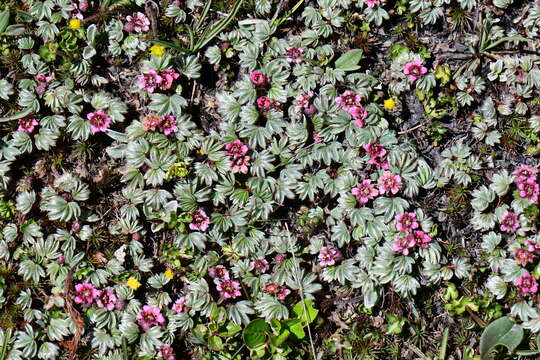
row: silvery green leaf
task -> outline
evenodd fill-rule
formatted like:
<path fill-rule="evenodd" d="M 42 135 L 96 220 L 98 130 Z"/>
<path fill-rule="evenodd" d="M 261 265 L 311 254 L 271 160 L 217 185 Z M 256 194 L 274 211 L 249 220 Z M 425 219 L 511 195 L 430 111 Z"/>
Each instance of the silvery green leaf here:
<path fill-rule="evenodd" d="M 505 295 L 507 291 L 507 284 L 501 277 L 494 275 L 495 276 L 490 276 L 486 282 L 486 286 L 491 293 L 498 299 L 502 299 Z"/>

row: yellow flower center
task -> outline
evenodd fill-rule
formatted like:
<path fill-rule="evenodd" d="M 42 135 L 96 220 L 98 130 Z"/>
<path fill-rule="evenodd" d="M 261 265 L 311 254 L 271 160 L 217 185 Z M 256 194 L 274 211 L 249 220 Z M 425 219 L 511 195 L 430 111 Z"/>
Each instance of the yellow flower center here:
<path fill-rule="evenodd" d="M 165 53 L 165 48 L 164 46 L 155 44 L 156 45 L 154 45 L 150 47 L 150 51 L 153 56 L 163 56 Z"/>
<path fill-rule="evenodd" d="M 68 25 L 69 29 L 76 30 L 80 28 L 81 24 L 81 20 L 79 19 L 72 19 L 70 20 Z"/>
<path fill-rule="evenodd" d="M 396 105 L 395 101 L 394 100 L 390 98 L 391 99 L 385 99 L 383 105 L 385 109 L 391 110 L 395 109 Z"/>

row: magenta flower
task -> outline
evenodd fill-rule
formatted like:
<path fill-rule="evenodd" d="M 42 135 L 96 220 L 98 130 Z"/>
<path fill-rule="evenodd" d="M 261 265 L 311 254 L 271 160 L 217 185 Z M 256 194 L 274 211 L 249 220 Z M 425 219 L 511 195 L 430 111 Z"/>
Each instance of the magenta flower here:
<path fill-rule="evenodd" d="M 208 275 L 212 278 L 221 281 L 226 280 L 230 280 L 229 273 L 229 271 L 222 265 L 218 265 L 216 266 L 208 269 Z"/>
<path fill-rule="evenodd" d="M 515 280 L 514 284 L 519 287 L 519 290 L 523 293 L 537 293 L 538 289 L 538 285 L 536 279 L 527 272 L 527 273 L 523 274 L 519 279 Z"/>
<path fill-rule="evenodd" d="M 409 237 L 396 237 L 393 242 L 392 249 L 393 250 L 402 254 L 406 256 L 410 253 L 409 249 L 415 246 L 415 242 L 413 238 Z"/>
<path fill-rule="evenodd" d="M 518 265 L 525 265 L 529 263 L 532 263 L 534 259 L 534 254 L 525 249 L 519 248 L 514 249 L 515 253 L 515 255 L 514 253 L 515 260 Z"/>
<path fill-rule="evenodd" d="M 249 160 L 250 162 L 250 157 L 246 155 L 243 156 L 235 157 L 231 160 L 231 168 L 233 173 L 240 173 L 247 174 L 248 170 Z"/>
<path fill-rule="evenodd" d="M 369 164 L 382 167 L 384 169 L 388 169 L 388 162 L 384 158 L 387 152 L 383 145 L 375 143 L 371 143 L 363 147 L 370 156 Z"/>
<path fill-rule="evenodd" d="M 277 254 L 274 258 L 274 262 L 279 265 L 283 264 L 283 263 L 287 257 L 287 255 L 285 254 Z"/>
<path fill-rule="evenodd" d="M 251 262 L 251 266 L 255 269 L 256 272 L 261 273 L 265 273 L 268 269 L 268 262 L 267 260 L 263 258 L 258 258 L 260 259 L 256 259 Z"/>
<path fill-rule="evenodd" d="M 228 280 L 224 280 L 217 284 L 216 288 L 220 293 L 221 297 L 224 299 L 235 298 L 241 295 L 239 282 L 235 281 Z"/>
<path fill-rule="evenodd" d="M 114 290 L 111 288 L 107 288 L 103 290 L 98 290 L 96 301 L 97 306 L 100 307 L 107 309 L 108 311 L 112 311 L 116 308 L 118 299 L 114 293 Z"/>
<path fill-rule="evenodd" d="M 271 100 L 267 97 L 266 96 L 262 96 L 257 99 L 257 106 L 262 110 L 269 110 L 271 109 L 273 104 Z"/>
<path fill-rule="evenodd" d="M 372 8 L 381 3 L 383 3 L 387 0 L 364 0 L 364 3 L 369 7 L 367 8 Z"/>
<path fill-rule="evenodd" d="M 158 326 L 164 324 L 165 320 L 161 312 L 161 308 L 155 307 L 148 305 L 144 305 L 143 310 L 136 315 L 138 322 L 139 326 L 145 331 L 156 325 Z"/>
<path fill-rule="evenodd" d="M 53 80 L 52 76 L 48 76 L 41 74 L 39 74 L 35 76 L 36 81 L 38 82 L 38 86 L 36 87 L 36 91 L 38 95 L 42 95 L 44 93 L 48 83 L 52 81 Z"/>
<path fill-rule="evenodd" d="M 535 182 L 537 177 L 537 172 L 538 172 L 537 168 L 524 164 L 521 164 L 517 169 L 512 172 L 513 175 L 516 175 L 515 181 L 517 184 L 529 181 Z"/>
<path fill-rule="evenodd" d="M 76 2 L 71 2 L 70 5 L 71 9 L 70 13 L 70 17 L 75 18 L 82 20 L 83 18 L 82 12 L 86 11 L 88 7 L 88 3 L 86 0 L 78 1 L 78 5 Z"/>
<path fill-rule="evenodd" d="M 98 132 L 106 132 L 108 129 L 111 122 L 111 120 L 102 109 L 92 113 L 87 114 L 87 118 L 89 121 L 91 125 L 91 130 L 92 134 L 94 134 Z"/>
<path fill-rule="evenodd" d="M 241 157 L 246 154 L 249 149 L 248 146 L 244 144 L 241 140 L 237 139 L 232 142 L 225 145 L 225 149 L 227 150 L 229 156 L 237 157 Z"/>
<path fill-rule="evenodd" d="M 99 293 L 97 289 L 94 288 L 93 284 L 88 282 L 84 283 L 80 283 L 75 285 L 76 294 L 74 298 L 75 303 L 79 304 L 83 304 L 83 306 L 87 307 L 91 305 L 97 297 Z"/>
<path fill-rule="evenodd" d="M 179 78 L 180 74 L 175 72 L 171 69 L 161 71 L 159 75 L 162 79 L 162 80 L 159 84 L 159 88 L 162 90 L 167 90 L 171 88 L 172 86 L 173 81 Z"/>
<path fill-rule="evenodd" d="M 30 134 L 34 131 L 35 127 L 39 125 L 39 124 L 38 120 L 37 120 L 30 115 L 28 115 L 18 120 L 18 131 L 21 131 Z"/>
<path fill-rule="evenodd" d="M 355 120 L 355 124 L 360 127 L 364 126 L 363 120 L 366 119 L 366 118 L 368 114 L 364 107 L 361 105 L 356 105 L 358 106 L 354 106 L 350 111 L 349 109 L 349 113 Z"/>
<path fill-rule="evenodd" d="M 316 143 L 320 143 L 319 142 L 323 141 L 323 138 L 318 135 L 319 134 L 318 132 L 314 130 L 312 133 L 314 142 Z"/>
<path fill-rule="evenodd" d="M 355 187 L 351 190 L 352 194 L 356 197 L 359 202 L 363 204 L 367 203 L 369 200 L 375 198 L 379 193 L 371 183 L 371 180 L 363 180 L 362 183 Z"/>
<path fill-rule="evenodd" d="M 175 360 L 176 358 L 174 351 L 170 345 L 168 344 L 164 344 L 160 346 L 158 354 L 158 357 L 162 358 L 166 360 Z"/>
<path fill-rule="evenodd" d="M 145 32 L 149 30 L 150 21 L 149 20 L 146 16 L 146 15 L 140 12 L 138 12 L 130 16 L 127 16 L 126 19 L 127 23 L 125 24 L 124 29 L 125 30 L 129 32 L 134 31 L 138 33 L 145 31 Z"/>
<path fill-rule="evenodd" d="M 210 223 L 210 219 L 207 215 L 204 210 L 200 209 L 191 214 L 192 218 L 192 222 L 189 224 L 189 228 L 192 230 L 206 231 L 207 230 Z"/>
<path fill-rule="evenodd" d="M 143 90 L 143 89 L 147 91 L 149 93 L 153 93 L 156 88 L 163 82 L 163 77 L 158 74 L 155 70 L 151 70 L 146 73 L 144 73 L 138 77 L 138 79 L 139 89 Z"/>
<path fill-rule="evenodd" d="M 427 73 L 427 68 L 422 65 L 422 61 L 421 60 L 417 60 L 415 61 L 406 63 L 403 69 L 404 74 L 409 76 L 408 77 L 411 82 L 412 82 L 416 81 L 419 77 Z"/>
<path fill-rule="evenodd" d="M 409 213 L 399 214 L 395 216 L 396 225 L 396 229 L 399 231 L 405 232 L 406 233 L 419 227 L 419 225 L 417 221 L 416 220 L 416 213 L 412 212 Z"/>
<path fill-rule="evenodd" d="M 402 184 L 402 180 L 399 175 L 395 175 L 389 171 L 385 171 L 382 176 L 378 180 L 379 188 L 379 192 L 381 195 L 386 193 L 386 192 L 390 193 L 395 194 L 401 189 Z"/>
<path fill-rule="evenodd" d="M 540 186 L 536 183 L 534 179 L 530 178 L 526 180 L 526 181 L 518 183 L 518 187 L 520 196 L 524 198 L 526 198 L 532 201 L 532 202 L 536 202 L 538 201 L 538 197 L 540 190 Z"/>
<path fill-rule="evenodd" d="M 286 60 L 286 61 L 290 63 L 294 63 L 298 64 L 298 63 L 302 62 L 303 50 L 302 48 L 294 47 L 290 47 L 287 49 Z"/>
<path fill-rule="evenodd" d="M 520 224 L 519 219 L 517 215 L 511 212 L 506 211 L 503 215 L 503 219 L 500 224 L 500 229 L 503 231 L 514 233 L 520 226 Z"/>
<path fill-rule="evenodd" d="M 266 77 L 260 70 L 255 70 L 257 71 L 253 71 L 250 75 L 250 79 L 253 84 L 258 85 L 263 85 L 267 82 L 267 78 Z"/>
<path fill-rule="evenodd" d="M 185 304 L 186 299 L 182 295 L 172 306 L 172 310 L 173 310 L 177 313 L 188 312 L 189 310 L 189 309 Z"/>
<path fill-rule="evenodd" d="M 417 245 L 422 248 L 427 248 L 430 246 L 428 245 L 432 240 L 432 238 L 423 231 L 420 230 L 414 231 L 414 233 L 406 235 L 407 239 L 407 240 L 411 240 L 414 241 L 415 245 Z"/>
<path fill-rule="evenodd" d="M 361 96 L 353 92 L 354 91 L 347 90 L 340 96 L 335 100 L 340 106 L 343 111 L 349 112 L 355 108 L 357 106 L 362 104 L 360 104 L 361 98 Z"/>
<path fill-rule="evenodd" d="M 527 248 L 527 251 L 531 252 L 531 253 L 540 251 L 540 244 L 535 241 L 531 240 L 526 240 L 525 243 L 524 243 Z"/>
<path fill-rule="evenodd" d="M 313 94 L 310 92 L 306 93 L 302 93 L 297 95 L 295 99 L 295 110 L 297 113 L 304 112 L 309 115 L 311 115 L 315 112 L 315 108 L 313 104 L 310 103 Z"/>
<path fill-rule="evenodd" d="M 342 255 L 340 251 L 331 247 L 325 247 L 327 246 L 320 248 L 320 252 L 318 256 L 319 262 L 320 267 L 332 266 L 334 265 L 342 259 Z"/>
<path fill-rule="evenodd" d="M 160 125 L 160 128 L 163 132 L 165 135 L 169 135 L 172 133 L 178 132 L 177 121 L 175 116 L 171 115 L 164 115 L 162 121 Z"/>
<path fill-rule="evenodd" d="M 280 290 L 275 294 L 277 299 L 280 300 L 284 300 L 291 292 L 292 291 L 285 287 L 280 287 Z"/>

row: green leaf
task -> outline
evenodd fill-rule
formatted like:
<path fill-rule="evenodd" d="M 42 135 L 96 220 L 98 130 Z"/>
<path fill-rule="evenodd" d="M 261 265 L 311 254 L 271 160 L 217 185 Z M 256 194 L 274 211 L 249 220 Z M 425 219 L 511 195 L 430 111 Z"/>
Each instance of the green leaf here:
<path fill-rule="evenodd" d="M 269 325 L 268 325 L 264 319 L 256 319 L 249 323 L 246 327 L 243 332 L 243 338 L 246 345 L 249 349 L 254 349 L 266 343 L 267 339 L 267 333 L 270 329 Z"/>
<path fill-rule="evenodd" d="M 348 51 L 337 59 L 335 63 L 335 68 L 345 71 L 353 71 L 359 69 L 360 67 L 358 64 L 364 52 L 360 49 L 353 49 Z"/>
<path fill-rule="evenodd" d="M 513 352 L 523 339 L 524 333 L 522 326 L 517 324 L 511 319 L 507 317 L 501 317 L 487 326 L 482 334 L 480 342 L 480 352 L 483 360 L 489 359 L 490 352 L 494 350 L 496 346 L 501 345 L 505 346 L 510 352 Z"/>
<path fill-rule="evenodd" d="M 305 336 L 303 320 L 301 319 L 291 319 L 289 320 L 284 320 L 283 323 L 288 329 L 289 331 L 297 337 L 297 339 L 303 339 Z"/>
<path fill-rule="evenodd" d="M 297 318 L 308 322 L 306 323 L 310 323 L 314 321 L 319 311 L 313 307 L 312 300 L 305 300 L 303 305 L 302 301 L 299 302 L 294 306 L 293 311 L 297 316 Z"/>
<path fill-rule="evenodd" d="M 9 9 L 7 9 L 0 13 L 0 33 L 6 32 L 4 31 L 6 30 L 9 23 L 9 18 L 10 14 Z"/>
<path fill-rule="evenodd" d="M 216 336 L 211 336 L 210 338 L 209 336 L 208 344 L 209 348 L 215 351 L 221 351 L 223 348 L 223 343 L 220 337 Z"/>

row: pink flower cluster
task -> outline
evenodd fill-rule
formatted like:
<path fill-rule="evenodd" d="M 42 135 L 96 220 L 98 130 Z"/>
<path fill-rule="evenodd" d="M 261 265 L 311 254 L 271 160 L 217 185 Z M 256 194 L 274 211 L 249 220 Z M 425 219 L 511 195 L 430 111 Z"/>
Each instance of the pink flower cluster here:
<path fill-rule="evenodd" d="M 91 126 L 91 130 L 92 134 L 99 132 L 106 132 L 109 128 L 111 122 L 111 118 L 102 110 L 96 110 L 98 111 L 87 114 L 87 118 Z"/>
<path fill-rule="evenodd" d="M 39 125 L 39 122 L 32 115 L 28 115 L 18 120 L 18 131 L 21 131 L 30 134 L 34 131 L 35 127 Z"/>
<path fill-rule="evenodd" d="M 330 246 L 325 246 L 320 249 L 320 252 L 318 256 L 319 262 L 320 267 L 332 266 L 334 265 L 342 259 L 342 255 L 340 251 Z"/>
<path fill-rule="evenodd" d="M 161 310 L 159 307 L 155 307 L 150 305 L 144 305 L 142 310 L 136 316 L 139 326 L 145 331 L 155 326 L 161 326 L 165 321 L 165 317 L 161 314 Z"/>
<path fill-rule="evenodd" d="M 379 195 L 379 191 L 371 184 L 371 180 L 367 179 L 362 181 L 359 185 L 351 190 L 352 193 L 362 205 L 366 203 L 371 199 L 375 199 L 374 198 Z"/>
<path fill-rule="evenodd" d="M 403 69 L 403 73 L 408 76 L 408 77 L 411 82 L 415 82 L 418 78 L 427 73 L 427 68 L 422 65 L 422 61 L 421 60 L 417 60 L 415 61 L 406 63 Z"/>
<path fill-rule="evenodd" d="M 302 48 L 294 47 L 289 47 L 287 50 L 286 57 L 286 61 L 289 63 L 294 63 L 298 64 L 302 62 L 302 57 L 304 52 Z"/>
<path fill-rule="evenodd" d="M 525 164 L 521 164 L 516 170 L 511 173 L 516 176 L 514 180 L 517 185 L 519 191 L 519 195 L 524 198 L 526 198 L 536 203 L 540 192 L 540 186 L 536 183 L 537 178 L 537 174 L 538 170 L 535 168 Z"/>
<path fill-rule="evenodd" d="M 385 157 L 387 152 L 382 144 L 375 143 L 371 143 L 362 147 L 367 152 L 370 157 L 368 164 L 377 166 L 382 168 L 386 170 L 388 169 L 388 163 Z"/>
<path fill-rule="evenodd" d="M 416 246 L 423 248 L 428 248 L 429 244 L 433 239 L 422 230 L 415 230 L 420 226 L 416 220 L 416 213 L 410 212 L 411 213 L 398 214 L 395 218 L 397 230 L 404 233 L 404 236 L 396 237 L 393 243 L 392 249 L 406 256 L 410 254 L 410 249 Z"/>
<path fill-rule="evenodd" d="M 360 127 L 364 126 L 363 120 L 367 117 L 367 112 L 361 103 L 361 96 L 352 91 L 348 90 L 338 97 L 335 101 L 340 105 L 341 109 L 349 113 L 355 120 L 355 124 Z"/>
<path fill-rule="evenodd" d="M 203 209 L 198 209 L 198 210 L 191 213 L 192 220 L 189 224 L 189 228 L 192 230 L 202 231 L 206 231 L 207 230 L 210 223 L 210 219 L 209 217 Z"/>
<path fill-rule="evenodd" d="M 175 360 L 176 358 L 174 351 L 171 346 L 172 345 L 166 344 L 164 344 L 160 346 L 158 354 L 158 357 L 162 358 L 166 360 Z"/>
<path fill-rule="evenodd" d="M 266 96 L 261 96 L 257 98 L 257 105 L 259 109 L 267 111 L 272 109 L 276 110 L 280 110 L 281 109 L 281 105 L 276 101 Z"/>
<path fill-rule="evenodd" d="M 308 115 L 312 115 L 315 111 L 315 108 L 313 104 L 311 104 L 311 100 L 313 96 L 313 92 L 309 92 L 307 93 L 302 93 L 297 95 L 295 99 L 295 110 L 298 114 L 299 113 L 303 112 Z"/>
<path fill-rule="evenodd" d="M 146 15 L 140 12 L 138 12 L 130 16 L 127 16 L 126 19 L 127 23 L 124 26 L 124 30 L 128 31 L 129 32 L 135 31 L 135 32 L 139 33 L 143 31 L 148 31 L 149 29 L 150 22 Z"/>
<path fill-rule="evenodd" d="M 527 272 L 527 273 L 523 274 L 519 279 L 515 280 L 514 284 L 519 287 L 519 290 L 523 293 L 537 293 L 538 289 L 538 285 L 537 281 L 531 274 Z"/>
<path fill-rule="evenodd" d="M 519 217 L 515 214 L 511 212 L 507 211 L 503 214 L 503 219 L 500 224 L 500 230 L 508 232 L 513 233 L 521 226 L 520 224 Z"/>
<path fill-rule="evenodd" d="M 259 258 L 254 260 L 250 263 L 250 264 L 255 270 L 257 273 L 264 273 L 268 270 L 268 266 L 269 264 L 267 260 L 263 258 Z"/>
<path fill-rule="evenodd" d="M 402 185 L 402 180 L 400 176 L 396 175 L 389 171 L 385 171 L 382 176 L 378 180 L 379 189 L 376 189 L 369 179 L 363 180 L 360 184 L 353 188 L 352 188 L 351 192 L 357 199 L 359 203 L 364 204 L 375 198 L 379 195 L 384 195 L 382 194 L 389 193 L 396 194 L 400 189 Z"/>
<path fill-rule="evenodd" d="M 155 70 L 151 70 L 143 74 L 138 77 L 138 85 L 140 90 L 145 90 L 149 93 L 153 93 L 157 89 L 165 91 L 171 88 L 174 81 L 180 77 L 180 74 L 171 69 L 167 69 L 159 72 L 159 73 Z"/>
<path fill-rule="evenodd" d="M 270 283 L 266 285 L 265 285 L 263 289 L 263 292 L 270 295 L 274 295 L 278 300 L 284 300 L 291 292 L 291 290 L 283 286 L 281 286 L 276 283 Z"/>
<path fill-rule="evenodd" d="M 35 76 L 35 80 L 37 81 L 38 85 L 36 88 L 36 93 L 41 96 L 44 93 L 47 86 L 49 82 L 53 81 L 53 77 L 42 74 L 39 74 Z"/>
<path fill-rule="evenodd" d="M 163 134 L 168 135 L 178 132 L 177 121 L 176 117 L 173 115 L 167 115 L 160 117 L 154 114 L 150 114 L 143 119 L 143 125 L 146 131 L 153 131 L 160 130 Z"/>
<path fill-rule="evenodd" d="M 250 79 L 253 84 L 258 85 L 265 85 L 267 82 L 267 77 L 259 70 L 255 70 L 257 71 L 253 71 L 250 75 Z"/>
<path fill-rule="evenodd" d="M 83 18 L 82 12 L 86 11 L 88 7 L 88 1 L 84 0 L 80 0 L 82 1 L 74 2 L 70 2 L 70 6 L 72 9 L 70 13 L 71 18 L 76 18 L 82 20 Z"/>
<path fill-rule="evenodd" d="M 173 310 L 177 313 L 188 312 L 189 310 L 189 309 L 185 304 L 186 299 L 182 295 L 172 306 L 172 310 Z"/>
<path fill-rule="evenodd" d="M 94 287 L 92 283 L 87 282 L 85 283 L 80 283 L 75 285 L 75 289 L 76 293 L 74 297 L 74 303 L 81 304 L 85 307 L 89 307 L 95 303 L 99 307 L 107 309 L 109 311 L 116 309 L 120 309 L 123 307 L 123 303 L 118 299 L 114 292 L 113 288 L 106 288 L 103 290 L 99 290 Z"/>
<path fill-rule="evenodd" d="M 225 299 L 235 298 L 241 295 L 240 288 L 240 284 L 238 281 L 234 281 L 230 279 L 229 271 L 222 265 L 219 265 L 209 269 L 208 273 L 211 278 L 213 278 L 216 284 L 216 288 L 222 298 Z"/>
<path fill-rule="evenodd" d="M 231 168 L 233 173 L 240 173 L 247 174 L 250 160 L 250 156 L 246 155 L 248 150 L 249 150 L 248 146 L 238 139 L 237 139 L 232 142 L 225 145 L 225 148 L 229 157 L 231 161 Z"/>
<path fill-rule="evenodd" d="M 375 6 L 381 4 L 379 3 L 383 3 L 387 0 L 364 0 L 364 2 L 368 7 L 369 8 L 374 8 Z"/>

